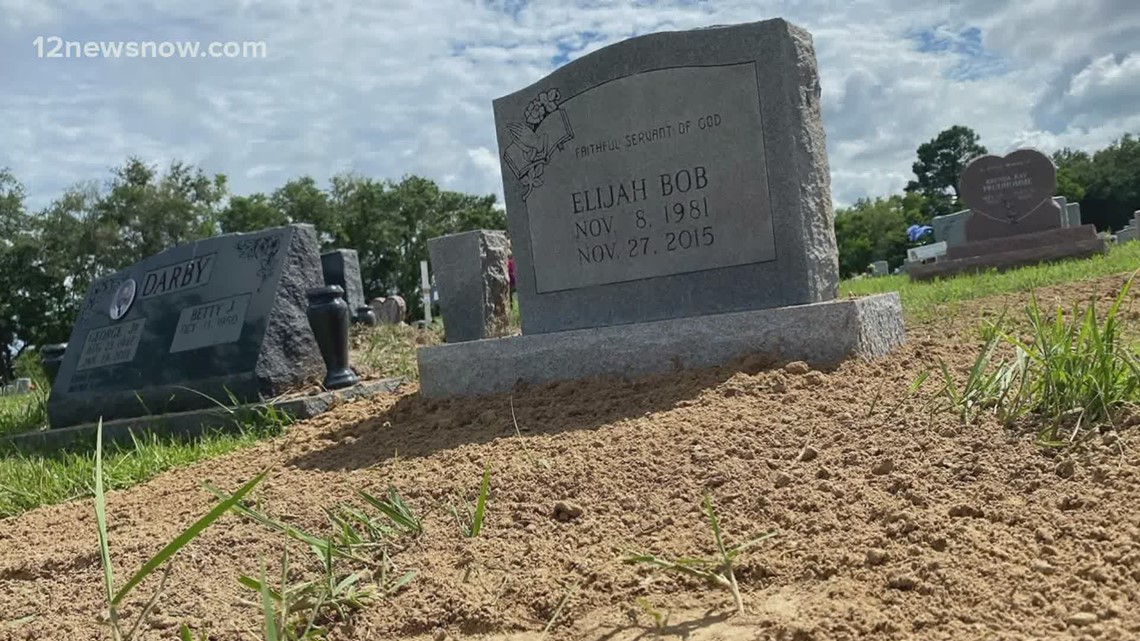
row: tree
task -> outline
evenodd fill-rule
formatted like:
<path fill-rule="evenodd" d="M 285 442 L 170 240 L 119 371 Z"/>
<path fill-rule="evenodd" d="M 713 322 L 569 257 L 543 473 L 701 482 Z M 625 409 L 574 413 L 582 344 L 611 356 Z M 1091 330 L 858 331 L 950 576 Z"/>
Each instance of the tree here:
<path fill-rule="evenodd" d="M 845 278 L 865 271 L 868 265 L 877 260 L 886 260 L 891 268 L 902 265 L 909 244 L 906 232 L 908 226 L 925 221 L 924 197 L 914 193 L 903 195 L 893 195 L 887 198 L 861 199 L 850 207 L 837 210 L 835 223 L 841 276 Z"/>
<path fill-rule="evenodd" d="M 1091 155 L 1085 152 L 1064 149 L 1054 154 L 1054 161 L 1058 167 L 1058 191 L 1069 200 L 1081 202 L 1082 222 L 1095 224 L 1099 230 L 1104 231 L 1119 229 L 1130 223 L 1133 212 L 1140 208 L 1140 140 L 1127 133 L 1120 139 Z M 1071 190 L 1074 184 L 1084 190 Z"/>
<path fill-rule="evenodd" d="M 906 192 L 922 194 L 926 198 L 928 218 L 949 213 L 962 206 L 959 190 L 959 177 L 970 160 L 987 153 L 986 148 L 979 144 L 979 136 L 969 127 L 955 125 L 941 132 L 933 139 L 920 145 L 917 150 L 917 160 L 911 167 L 917 178 L 906 185 Z"/>
<path fill-rule="evenodd" d="M 278 209 L 267 195 L 260 193 L 256 193 L 249 196 L 233 196 L 219 215 L 219 222 L 222 233 L 231 233 L 250 232 L 272 227 L 285 225 L 291 222 L 289 218 L 282 210 Z"/>

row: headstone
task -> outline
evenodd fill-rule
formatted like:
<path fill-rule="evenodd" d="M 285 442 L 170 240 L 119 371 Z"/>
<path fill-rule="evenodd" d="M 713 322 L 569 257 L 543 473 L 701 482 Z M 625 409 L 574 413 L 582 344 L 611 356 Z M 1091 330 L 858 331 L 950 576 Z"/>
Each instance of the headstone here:
<path fill-rule="evenodd" d="M 811 35 L 779 19 L 747 24 L 651 34 L 608 46 L 561 68 L 531 86 L 493 101 L 523 334 L 537 333 L 828 301 L 836 297 L 839 277 L 825 139 L 820 112 L 820 91 Z"/>
<path fill-rule="evenodd" d="M 1128 226 L 1116 232 L 1115 237 L 1115 241 L 1118 243 L 1133 241 L 1140 239 L 1140 229 L 1135 226 Z"/>
<path fill-rule="evenodd" d="M 885 276 L 889 274 L 889 265 L 887 261 L 876 261 L 871 264 L 872 271 L 872 275 L 877 277 L 880 276 Z"/>
<path fill-rule="evenodd" d="M 944 242 L 949 246 L 964 244 L 966 239 L 965 225 L 971 213 L 968 209 L 951 214 L 933 217 L 931 224 L 934 228 L 934 234 L 936 242 Z"/>
<path fill-rule="evenodd" d="M 384 298 L 374 298 L 371 303 L 380 324 L 399 324 L 404 321 L 406 313 L 406 304 L 402 297 L 395 295 Z"/>
<path fill-rule="evenodd" d="M 1071 227 L 1078 227 L 1082 225 L 1081 212 L 1079 203 L 1067 203 L 1065 207 L 1066 219 L 1066 226 Z"/>
<path fill-rule="evenodd" d="M 510 253 L 510 243 L 503 231 L 478 230 L 429 239 L 427 243 L 432 266 L 441 294 L 441 314 L 443 318 L 446 342 L 453 343 L 502 336 L 509 325 L 511 302 L 507 260 Z"/>
<path fill-rule="evenodd" d="M 31 391 L 31 384 L 32 382 L 30 378 L 16 378 L 14 385 L 14 392 L 17 394 L 29 394 Z"/>
<path fill-rule="evenodd" d="M 325 285 L 338 285 L 345 291 L 344 298 L 350 309 L 354 311 L 367 304 L 363 288 L 357 251 L 350 249 L 339 249 L 321 254 L 321 261 L 324 280 Z"/>
<path fill-rule="evenodd" d="M 971 242 L 1052 229 L 1061 228 L 1061 208 L 1053 197 L 1057 185 L 1055 164 L 1048 156 L 1034 149 L 1018 149 L 1003 157 L 987 155 L 973 159 L 961 173 L 959 192 L 972 213 L 966 223 L 966 239 Z"/>
<path fill-rule="evenodd" d="M 851 357 L 872 358 L 886 354 L 905 339 L 898 293 L 837 300 L 838 268 L 826 146 L 820 110 L 820 90 L 811 35 L 781 19 L 754 23 L 643 35 L 599 49 L 571 62 L 527 88 L 493 102 L 523 335 L 421 347 L 417 352 L 422 394 L 429 397 L 502 393 L 516 386 L 597 377 L 631 377 L 727 363 L 746 356 L 803 361 L 822 366 Z M 445 324 L 450 293 L 440 283 Z"/>
<path fill-rule="evenodd" d="M 944 241 L 928 245 L 920 246 L 908 249 L 908 261 L 921 263 L 937 259 L 947 253 L 948 244 Z"/>
<path fill-rule="evenodd" d="M 101 278 L 91 284 L 74 325 L 47 406 L 51 427 L 188 410 L 228 403 L 231 394 L 240 402 L 256 402 L 323 379 L 325 367 L 306 317 L 306 290 L 323 285 L 316 230 L 310 225 L 297 224 L 245 234 L 229 234 L 167 249 L 115 274 Z"/>

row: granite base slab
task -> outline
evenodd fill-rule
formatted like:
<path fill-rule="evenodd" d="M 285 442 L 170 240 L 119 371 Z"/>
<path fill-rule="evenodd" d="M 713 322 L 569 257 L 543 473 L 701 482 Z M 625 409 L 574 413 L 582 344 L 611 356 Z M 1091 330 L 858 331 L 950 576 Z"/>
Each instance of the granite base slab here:
<path fill-rule="evenodd" d="M 1010 237 L 970 244 L 961 248 L 952 248 L 947 260 L 939 260 L 933 263 L 912 265 L 907 269 L 911 281 L 923 281 L 935 278 L 995 269 L 1001 271 L 1053 261 L 1086 258 L 1107 252 L 1108 246 L 1105 240 L 1097 235 L 1092 224 L 1079 227 L 1065 228 L 1028 234 L 1023 237 Z M 985 245 L 981 249 L 975 245 Z M 993 251 L 978 251 L 984 249 Z"/>
<path fill-rule="evenodd" d="M 883 356 L 906 340 L 899 294 L 893 292 L 854 299 L 605 327 L 490 339 L 420 348 L 417 353 L 421 384 L 420 393 L 429 398 L 490 395 L 510 390 L 518 383 L 534 384 L 599 377 L 631 378 L 681 369 L 722 365 L 742 356 L 763 355 L 786 361 L 803 360 L 816 367 L 830 366 L 850 357 L 873 358 Z"/>
<path fill-rule="evenodd" d="M 103 422 L 103 443 L 131 443 L 132 437 L 147 433 L 188 438 L 196 437 L 211 431 L 235 431 L 268 409 L 288 416 L 293 420 L 304 420 L 324 413 L 343 402 L 395 392 L 403 382 L 403 377 L 362 382 L 352 387 L 263 403 L 226 408 L 221 407 L 108 421 Z M 56 450 L 86 441 L 94 442 L 98 421 L 64 428 L 42 430 L 11 435 L 4 440 L 22 450 Z"/>

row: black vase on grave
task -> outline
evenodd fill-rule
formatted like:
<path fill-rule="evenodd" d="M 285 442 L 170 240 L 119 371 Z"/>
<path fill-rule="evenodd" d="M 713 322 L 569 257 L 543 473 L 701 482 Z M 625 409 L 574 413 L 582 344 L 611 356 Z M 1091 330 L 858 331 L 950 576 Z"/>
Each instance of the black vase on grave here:
<path fill-rule="evenodd" d="M 48 379 L 49 386 L 54 384 L 54 380 L 58 374 L 67 346 L 66 342 L 59 344 L 51 344 L 43 346 L 40 350 L 41 362 Z"/>
<path fill-rule="evenodd" d="M 309 305 L 307 311 L 308 320 L 326 365 L 327 371 L 323 384 L 326 389 L 338 389 L 351 386 L 358 382 L 358 378 L 349 366 L 349 338 L 350 312 L 348 304 L 343 299 L 344 291 L 341 287 L 333 285 L 308 290 L 307 295 Z"/>
<path fill-rule="evenodd" d="M 354 320 L 356 323 L 367 326 L 374 326 L 378 324 L 378 319 L 373 308 L 369 305 L 365 305 L 357 308 Z"/>

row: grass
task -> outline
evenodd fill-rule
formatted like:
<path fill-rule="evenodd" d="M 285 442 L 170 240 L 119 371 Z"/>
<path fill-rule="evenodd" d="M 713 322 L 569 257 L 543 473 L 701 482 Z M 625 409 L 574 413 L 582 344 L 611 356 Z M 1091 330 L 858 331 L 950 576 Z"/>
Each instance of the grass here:
<path fill-rule="evenodd" d="M 9 445 L 0 444 L 0 518 L 8 517 L 43 505 L 59 503 L 92 495 L 94 490 L 92 483 L 96 462 L 96 449 L 83 448 L 51 453 L 24 452 Z M 198 461 L 227 453 L 252 444 L 263 438 L 280 433 L 279 426 L 250 424 L 237 433 L 215 432 L 196 439 L 161 438 L 152 434 L 136 438 L 131 445 L 111 445 L 103 455 L 104 481 L 109 489 L 122 489 L 145 481 L 167 470 L 192 464 Z"/>
<path fill-rule="evenodd" d="M 8 435 L 39 429 L 47 424 L 46 401 L 48 393 L 38 386 L 31 394 L 21 395 L 0 396 L 0 437 Z"/>
<path fill-rule="evenodd" d="M 403 377 L 410 381 L 418 381 L 418 369 L 416 359 L 416 349 L 421 346 L 434 345 L 442 342 L 442 325 L 434 322 L 427 331 L 420 330 L 410 325 L 400 325 L 354 326 L 352 340 L 353 348 L 351 364 L 363 373 L 370 373 L 385 377 Z"/>
<path fill-rule="evenodd" d="M 743 615 L 745 611 L 741 594 L 736 578 L 733 565 L 736 558 L 745 551 L 759 543 L 776 536 L 776 531 L 771 531 L 757 536 L 731 547 L 726 547 L 710 494 L 706 491 L 704 496 L 703 511 L 712 532 L 718 557 L 712 558 L 682 558 L 674 560 L 663 559 L 649 554 L 639 554 L 624 559 L 627 564 L 641 564 L 703 580 L 711 585 L 728 589 L 732 595 L 737 613 Z"/>
<path fill-rule="evenodd" d="M 1136 277 L 1136 272 L 1125 284 L 1102 318 L 1093 301 L 1083 309 L 1076 304 L 1068 312 L 1060 307 L 1050 312 L 1042 308 L 1034 295 L 1025 311 L 1026 330 L 1010 329 L 1007 322 L 985 325 L 980 330 L 986 341 L 960 387 L 945 364 L 940 363 L 943 385 L 933 400 L 935 407 L 956 410 L 965 424 L 984 411 L 992 411 L 1005 426 L 1011 427 L 1026 419 L 1037 428 L 1038 444 L 1047 447 L 1070 447 L 1103 430 L 1115 428 L 1115 418 L 1119 411 L 1140 402 L 1140 357 L 1121 332 L 1120 310 Z M 1001 346 L 1013 355 L 997 357 Z"/>
<path fill-rule="evenodd" d="M 952 313 L 958 302 L 999 294 L 1021 291 L 1068 282 L 1085 280 L 1134 270 L 1140 263 L 1140 242 L 1111 245 L 1108 254 L 1081 260 L 1073 260 L 1026 267 L 999 273 L 992 270 L 983 273 L 959 275 L 948 279 L 938 279 L 927 282 L 913 282 L 905 275 L 845 280 L 840 285 L 840 297 L 859 296 L 895 291 L 899 292 L 905 312 L 910 320 L 917 321 L 929 320 L 948 311 Z"/>

